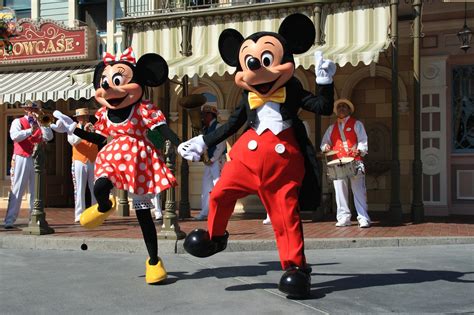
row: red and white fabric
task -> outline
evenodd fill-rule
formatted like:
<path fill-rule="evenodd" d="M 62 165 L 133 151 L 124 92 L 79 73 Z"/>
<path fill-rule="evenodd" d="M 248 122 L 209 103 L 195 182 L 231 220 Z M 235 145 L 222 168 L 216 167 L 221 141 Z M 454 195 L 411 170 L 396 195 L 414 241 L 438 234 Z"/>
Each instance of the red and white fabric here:
<path fill-rule="evenodd" d="M 104 107 L 97 111 L 96 115 L 97 121 L 94 126 L 96 132 L 104 136 L 113 138 L 99 153 L 96 160 L 95 171 L 96 178 L 107 177 L 119 189 L 123 189 L 135 195 L 154 195 L 168 188 L 176 185 L 177 181 L 171 172 L 166 166 L 161 153 L 146 137 L 147 130 L 166 123 L 165 115 L 153 104 L 146 101 L 134 106 L 128 119 L 121 123 L 113 123 L 107 117 L 107 109 Z"/>

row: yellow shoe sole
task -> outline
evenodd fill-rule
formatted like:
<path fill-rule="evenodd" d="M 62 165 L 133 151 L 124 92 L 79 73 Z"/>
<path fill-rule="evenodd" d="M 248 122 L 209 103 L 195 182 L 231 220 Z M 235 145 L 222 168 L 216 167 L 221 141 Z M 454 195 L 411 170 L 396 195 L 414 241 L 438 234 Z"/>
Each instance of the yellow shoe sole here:
<path fill-rule="evenodd" d="M 110 198 L 110 199 L 112 203 L 111 209 L 104 213 L 98 211 L 98 204 L 96 204 L 88 208 L 81 214 L 80 219 L 80 225 L 86 228 L 91 229 L 95 228 L 99 226 L 104 222 L 107 217 L 111 215 L 114 211 L 116 206 L 116 203 L 115 198 Z"/>
<path fill-rule="evenodd" d="M 150 265 L 149 263 L 149 259 L 147 259 L 146 264 L 146 283 L 149 284 L 156 284 L 163 281 L 168 278 L 167 277 L 167 273 L 164 267 L 164 265 L 161 259 L 159 257 L 159 262 L 155 265 Z"/>

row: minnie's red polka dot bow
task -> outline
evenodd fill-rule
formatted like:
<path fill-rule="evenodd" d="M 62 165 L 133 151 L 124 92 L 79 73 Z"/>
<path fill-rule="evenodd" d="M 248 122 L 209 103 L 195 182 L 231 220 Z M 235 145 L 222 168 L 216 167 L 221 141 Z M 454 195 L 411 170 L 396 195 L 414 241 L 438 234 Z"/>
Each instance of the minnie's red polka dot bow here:
<path fill-rule="evenodd" d="M 129 47 L 119 56 L 120 55 L 115 56 L 110 53 L 107 52 L 103 58 L 103 61 L 106 65 L 112 62 L 117 61 L 126 61 L 133 64 L 134 65 L 136 65 L 136 60 L 135 55 L 131 47 Z"/>

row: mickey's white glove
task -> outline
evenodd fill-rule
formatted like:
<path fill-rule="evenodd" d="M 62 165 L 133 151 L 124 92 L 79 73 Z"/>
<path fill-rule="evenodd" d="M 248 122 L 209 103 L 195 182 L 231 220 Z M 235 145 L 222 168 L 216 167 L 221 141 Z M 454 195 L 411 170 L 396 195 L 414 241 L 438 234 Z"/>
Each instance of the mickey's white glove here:
<path fill-rule="evenodd" d="M 314 53 L 315 59 L 316 84 L 320 85 L 324 85 L 331 84 L 333 81 L 333 77 L 336 71 L 336 66 L 334 62 L 330 60 L 324 59 L 323 58 L 322 53 L 321 51 L 317 51 Z"/>
<path fill-rule="evenodd" d="M 77 123 L 75 122 L 69 117 L 61 112 L 57 110 L 53 111 L 53 116 L 58 119 L 57 120 L 56 125 L 63 123 L 63 127 L 62 129 L 63 131 L 68 133 L 68 135 L 72 135 L 77 125 Z"/>
<path fill-rule="evenodd" d="M 178 153 L 185 159 L 191 161 L 196 162 L 200 160 L 202 154 L 207 147 L 205 143 L 204 142 L 203 137 L 204 136 L 200 135 L 182 143 L 178 146 Z"/>
<path fill-rule="evenodd" d="M 62 121 L 58 120 L 56 122 L 51 124 L 50 127 L 52 130 L 58 133 L 66 133 L 67 131 L 67 129 Z"/>

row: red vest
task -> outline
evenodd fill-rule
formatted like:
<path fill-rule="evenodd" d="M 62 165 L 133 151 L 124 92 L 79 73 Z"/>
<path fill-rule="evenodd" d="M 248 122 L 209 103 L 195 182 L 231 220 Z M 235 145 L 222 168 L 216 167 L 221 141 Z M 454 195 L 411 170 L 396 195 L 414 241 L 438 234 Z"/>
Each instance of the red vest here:
<path fill-rule="evenodd" d="M 14 142 L 14 154 L 19 155 L 25 157 L 29 157 L 33 154 L 34 144 L 42 142 L 42 132 L 39 127 L 33 134 L 24 140 L 19 142 Z M 31 129 L 30 125 L 28 121 L 24 116 L 20 120 L 22 130 Z"/>
<path fill-rule="evenodd" d="M 337 156 L 338 158 L 347 157 L 355 157 L 345 150 L 343 142 L 339 129 L 338 122 L 336 122 L 333 127 L 333 129 L 330 138 L 333 145 L 333 150 L 338 151 Z M 348 148 L 350 149 L 355 146 L 357 149 L 358 142 L 357 135 L 354 128 L 357 119 L 350 117 L 346 122 L 343 130 Z M 357 160 L 361 160 L 360 156 L 354 158 Z"/>

